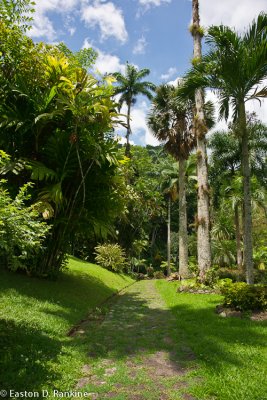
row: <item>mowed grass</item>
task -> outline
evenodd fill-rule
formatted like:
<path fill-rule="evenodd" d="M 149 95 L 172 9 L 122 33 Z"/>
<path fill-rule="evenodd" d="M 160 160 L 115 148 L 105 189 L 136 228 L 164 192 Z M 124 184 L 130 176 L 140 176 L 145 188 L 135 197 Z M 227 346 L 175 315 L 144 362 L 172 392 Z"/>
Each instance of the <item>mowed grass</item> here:
<path fill-rule="evenodd" d="M 70 258 L 67 271 L 61 273 L 57 281 L 50 281 L 31 278 L 1 270 L 0 275 L 0 389 L 22 391 L 39 391 L 43 389 L 73 390 L 76 380 L 80 375 L 81 366 L 87 362 L 87 347 L 85 343 L 77 338 L 68 337 L 67 334 L 71 327 L 76 324 L 99 305 L 112 295 L 133 282 L 132 278 L 110 272 L 98 266 Z"/>
<path fill-rule="evenodd" d="M 201 295 L 176 292 L 177 284 L 164 281 L 157 281 L 157 288 L 176 317 L 177 333 L 177 340 L 182 340 L 193 350 L 198 365 L 197 374 L 200 378 L 198 383 L 189 390 L 196 399 L 243 400 L 267 400 L 267 322 L 255 322 L 248 319 L 228 318 L 219 317 L 214 311 L 216 304 L 220 304 L 222 298 L 217 295 Z"/>

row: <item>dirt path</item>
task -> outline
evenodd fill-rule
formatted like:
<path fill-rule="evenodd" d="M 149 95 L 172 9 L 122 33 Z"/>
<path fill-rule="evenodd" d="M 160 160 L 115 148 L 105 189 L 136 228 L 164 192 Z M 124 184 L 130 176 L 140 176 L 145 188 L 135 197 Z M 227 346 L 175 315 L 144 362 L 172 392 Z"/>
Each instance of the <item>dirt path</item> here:
<path fill-rule="evenodd" d="M 77 384 L 77 389 L 89 391 L 91 399 L 138 400 L 146 399 L 153 400 L 194 400 L 188 392 L 188 386 L 197 379 L 194 363 L 194 356 L 190 350 L 182 345 L 181 341 L 176 332 L 174 319 L 156 289 L 154 281 L 140 281 L 131 286 L 119 295 L 117 301 L 113 303 L 104 320 L 96 318 L 94 322 L 90 321 L 83 335 L 83 339 L 89 344 L 88 355 L 88 364 L 83 366 L 81 377 Z"/>

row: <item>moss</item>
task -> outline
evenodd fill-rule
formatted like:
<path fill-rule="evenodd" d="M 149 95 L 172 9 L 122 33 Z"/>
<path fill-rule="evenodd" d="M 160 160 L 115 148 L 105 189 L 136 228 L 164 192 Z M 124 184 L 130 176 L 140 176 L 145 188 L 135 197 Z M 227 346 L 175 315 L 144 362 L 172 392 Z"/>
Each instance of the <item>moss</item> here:
<path fill-rule="evenodd" d="M 193 23 L 189 26 L 189 30 L 193 37 L 194 36 L 197 34 L 199 34 L 202 38 L 205 34 L 205 29 L 203 27 L 199 26 L 198 25 Z"/>

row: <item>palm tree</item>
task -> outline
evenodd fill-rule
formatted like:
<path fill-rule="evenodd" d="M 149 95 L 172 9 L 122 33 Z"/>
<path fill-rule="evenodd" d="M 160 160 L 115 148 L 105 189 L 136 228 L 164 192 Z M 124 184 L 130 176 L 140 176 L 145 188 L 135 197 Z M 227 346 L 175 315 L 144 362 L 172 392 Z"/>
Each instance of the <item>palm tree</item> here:
<path fill-rule="evenodd" d="M 173 163 L 171 167 L 167 169 L 162 170 L 161 175 L 163 179 L 161 184 L 161 188 L 164 194 L 167 194 L 168 200 L 168 207 L 167 228 L 167 276 L 169 276 L 171 272 L 171 215 L 171 203 L 177 200 L 178 196 L 178 163 Z"/>
<path fill-rule="evenodd" d="M 249 149 L 249 135 L 247 127 L 246 102 L 252 99 L 259 99 L 267 96 L 267 88 L 259 89 L 257 85 L 260 85 L 267 76 L 267 14 L 262 13 L 252 23 L 246 32 L 242 35 L 226 26 L 214 26 L 209 29 L 207 42 L 211 45 L 211 50 L 201 61 L 196 63 L 191 71 L 187 74 L 186 81 L 183 91 L 183 95 L 189 94 L 196 89 L 200 90 L 206 88 L 210 88 L 219 94 L 220 108 L 220 115 L 226 119 L 229 117 L 229 110 L 230 104 L 233 108 L 233 117 L 238 126 L 238 133 L 241 146 L 242 157 L 241 162 L 242 166 L 243 188 L 243 209 L 244 245 L 244 262 L 246 269 L 246 277 L 249 284 L 253 283 L 252 234 L 251 195 Z"/>
<path fill-rule="evenodd" d="M 186 161 L 195 144 L 194 136 L 191 129 L 192 119 L 192 103 L 189 102 L 182 104 L 177 101 L 176 94 L 176 90 L 173 86 L 167 85 L 162 85 L 157 88 L 151 111 L 148 119 L 148 123 L 157 139 L 165 142 L 165 148 L 179 163 L 179 272 L 182 277 L 188 276 L 188 250 L 187 227 L 187 216 L 186 193 L 185 185 L 186 173 Z"/>
<path fill-rule="evenodd" d="M 237 254 L 236 258 L 238 268 L 241 269 L 243 262 L 242 239 L 242 225 L 240 222 L 240 216 L 242 209 L 242 177 L 240 176 L 241 162 L 241 149 L 240 142 L 235 133 L 237 129 L 235 125 L 231 124 L 227 132 L 222 131 L 216 132 L 210 137 L 208 145 L 212 152 L 210 159 L 210 175 L 213 191 L 215 207 L 218 206 L 218 200 L 226 197 L 231 205 L 234 213 L 236 241 Z M 249 132 L 250 144 L 249 142 L 251 171 L 256 180 L 264 187 L 266 183 L 267 170 L 266 159 L 265 161 L 267 146 L 267 127 L 255 118 L 254 114 L 248 115 L 248 124 L 247 128 Z M 261 206 L 255 195 L 257 191 L 252 191 L 252 203 Z M 223 171 L 221 172 L 218 176 L 218 171 Z"/>
<path fill-rule="evenodd" d="M 194 121 L 197 144 L 197 165 L 198 187 L 197 216 L 197 249 L 198 257 L 199 277 L 201 281 L 204 281 L 207 270 L 211 267 L 211 254 L 210 231 L 209 194 L 208 177 L 207 156 L 206 141 L 205 137 L 208 130 L 206 126 L 204 112 L 204 94 L 200 87 L 195 89 L 195 114 Z M 202 48 L 201 44 L 203 33 L 200 26 L 199 9 L 199 0 L 192 0 L 192 20 L 191 32 L 193 37 L 194 47 L 193 58 L 194 56 L 194 62 L 199 62 L 202 57 Z"/>
<path fill-rule="evenodd" d="M 127 119 L 126 126 L 127 130 L 126 137 L 126 146 L 125 155 L 128 156 L 130 155 L 130 145 L 129 138 L 131 133 L 132 133 L 130 124 L 131 110 L 132 105 L 136 103 L 136 97 L 141 94 L 145 96 L 151 101 L 153 97 L 152 93 L 156 88 L 154 84 L 147 81 L 143 81 L 143 77 L 144 78 L 150 74 L 150 70 L 146 68 L 140 70 L 127 62 L 126 65 L 126 70 L 124 75 L 118 72 L 114 74 L 117 81 L 117 85 L 115 88 L 115 95 L 120 94 L 119 104 L 121 108 L 124 102 L 127 107 Z"/>

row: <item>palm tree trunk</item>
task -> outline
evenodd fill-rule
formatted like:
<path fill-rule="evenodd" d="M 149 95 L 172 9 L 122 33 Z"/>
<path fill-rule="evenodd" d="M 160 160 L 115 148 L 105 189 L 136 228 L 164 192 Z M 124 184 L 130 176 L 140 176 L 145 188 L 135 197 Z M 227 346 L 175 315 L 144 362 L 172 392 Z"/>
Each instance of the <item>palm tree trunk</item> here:
<path fill-rule="evenodd" d="M 169 276 L 171 272 L 170 264 L 171 260 L 171 196 L 169 196 L 168 203 L 168 211 L 167 230 L 167 276 Z"/>
<path fill-rule="evenodd" d="M 234 210 L 235 227 L 236 233 L 236 241 L 237 259 L 237 266 L 240 271 L 242 269 L 243 259 L 242 253 L 241 238 L 240 224 L 239 217 L 239 208 L 237 204 L 236 203 Z"/>
<path fill-rule="evenodd" d="M 242 151 L 242 164 L 243 186 L 243 226 L 244 248 L 244 265 L 246 272 L 246 279 L 248 284 L 253 284 L 254 280 L 253 273 L 253 252 L 252 229 L 252 217 L 251 194 L 250 169 L 248 137 L 246 122 L 245 103 L 242 102 L 239 107 L 239 116 L 240 132 L 242 136 L 242 141 L 241 145 Z"/>
<path fill-rule="evenodd" d="M 196 112 L 195 121 L 195 126 L 197 141 L 197 163 L 198 185 L 198 200 L 197 235 L 198 262 L 199 270 L 199 277 L 202 282 L 204 281 L 207 270 L 211 267 L 211 255 L 210 232 L 209 198 L 208 178 L 207 157 L 206 142 L 205 135 L 207 131 L 205 124 L 204 111 L 204 98 L 202 90 L 198 89 L 195 93 Z M 193 19 L 192 32 L 194 43 L 194 60 L 201 59 L 202 55 L 200 26 L 199 13 L 199 4 L 198 0 L 192 0 L 193 12 Z"/>
<path fill-rule="evenodd" d="M 186 190 L 185 186 L 186 168 L 186 160 L 180 156 L 179 163 L 179 273 L 183 279 L 188 277 L 188 246 L 187 225 L 187 213 Z"/>
<path fill-rule="evenodd" d="M 127 116 L 127 125 L 126 140 L 126 144 L 125 155 L 128 157 L 130 157 L 130 142 L 129 138 L 131 133 L 130 119 L 131 107 L 131 102 L 128 103 Z"/>

